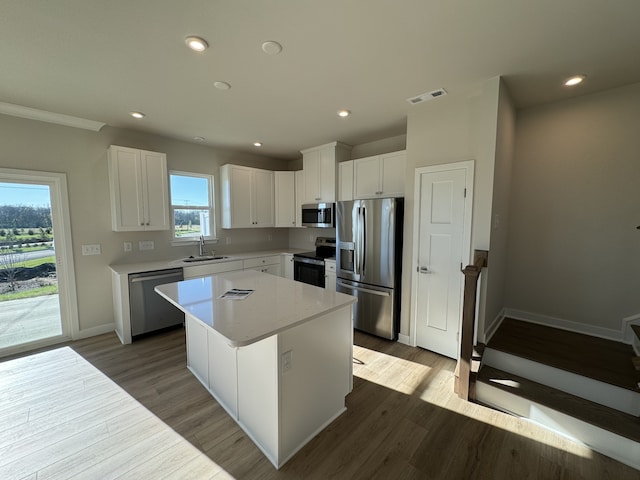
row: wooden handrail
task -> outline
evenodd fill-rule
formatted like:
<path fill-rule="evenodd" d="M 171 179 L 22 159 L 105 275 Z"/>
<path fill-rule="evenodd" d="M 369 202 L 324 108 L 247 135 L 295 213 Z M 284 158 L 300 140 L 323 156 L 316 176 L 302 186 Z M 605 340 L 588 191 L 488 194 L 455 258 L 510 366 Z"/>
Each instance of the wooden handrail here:
<path fill-rule="evenodd" d="M 460 344 L 460 356 L 458 362 L 455 390 L 459 397 L 465 400 L 469 400 L 470 391 L 471 369 L 473 350 L 474 331 L 477 291 L 478 280 L 482 270 L 488 263 L 488 251 L 482 250 L 474 250 L 474 261 L 473 265 L 469 265 L 462 270 L 465 277 L 462 322 Z"/>

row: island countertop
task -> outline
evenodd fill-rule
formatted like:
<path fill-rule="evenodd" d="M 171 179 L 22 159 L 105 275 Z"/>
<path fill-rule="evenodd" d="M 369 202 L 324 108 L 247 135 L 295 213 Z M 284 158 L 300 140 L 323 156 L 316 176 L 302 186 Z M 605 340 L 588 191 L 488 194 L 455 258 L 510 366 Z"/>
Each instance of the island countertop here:
<path fill-rule="evenodd" d="M 318 317 L 356 302 L 355 297 L 340 293 L 330 291 L 303 283 L 256 271 L 238 271 L 157 286 L 155 291 L 183 311 L 199 320 L 225 337 L 230 345 L 236 347 L 246 346 Z M 248 297 L 242 300 L 219 299 L 226 291 L 234 289 L 254 290 Z"/>

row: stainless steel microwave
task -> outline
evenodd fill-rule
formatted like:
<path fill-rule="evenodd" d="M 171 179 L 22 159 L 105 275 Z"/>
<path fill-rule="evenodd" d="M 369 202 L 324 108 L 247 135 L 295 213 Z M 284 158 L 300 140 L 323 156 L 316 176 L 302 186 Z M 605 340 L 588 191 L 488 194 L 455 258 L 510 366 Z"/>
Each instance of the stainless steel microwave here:
<path fill-rule="evenodd" d="M 335 203 L 319 203 L 317 204 L 308 204 L 302 205 L 302 225 L 307 227 L 328 228 L 335 228 Z"/>

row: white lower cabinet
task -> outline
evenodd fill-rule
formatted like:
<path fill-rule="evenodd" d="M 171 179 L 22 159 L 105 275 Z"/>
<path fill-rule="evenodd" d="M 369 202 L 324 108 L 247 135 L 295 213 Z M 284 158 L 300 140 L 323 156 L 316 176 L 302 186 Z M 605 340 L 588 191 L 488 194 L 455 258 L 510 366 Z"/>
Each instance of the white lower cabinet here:
<path fill-rule="evenodd" d="M 281 263 L 281 255 L 270 255 L 272 256 L 258 257 L 244 260 L 244 270 L 254 270 L 278 276 L 282 276 L 281 271 L 282 270 Z"/>
<path fill-rule="evenodd" d="M 336 260 L 325 260 L 325 289 L 336 292 Z"/>
<path fill-rule="evenodd" d="M 186 340 L 187 346 L 187 365 L 189 369 L 204 386 L 209 388 L 209 353 L 207 337 L 207 329 L 200 321 L 195 319 L 189 315 L 185 315 Z"/>
<path fill-rule="evenodd" d="M 215 392 L 216 399 L 236 421 L 238 418 L 238 398 L 237 353 L 237 349 L 229 346 L 224 338 L 216 332 L 209 330 L 207 331 L 208 353 L 208 387 L 210 391 Z"/>
<path fill-rule="evenodd" d="M 243 260 L 236 260 L 227 262 L 193 265 L 194 266 L 183 267 L 183 276 L 185 280 L 223 273 L 227 272 L 243 270 Z"/>
<path fill-rule="evenodd" d="M 282 254 L 283 264 L 283 277 L 290 280 L 294 280 L 294 271 L 293 254 Z"/>
<path fill-rule="evenodd" d="M 352 388 L 352 337 L 351 304 L 246 346 L 234 347 L 220 334 L 186 313 L 187 363 L 189 369 L 245 431 L 277 469 L 290 458 L 305 444 L 345 410 L 345 398 Z M 209 374 L 203 376 L 203 370 Z"/>

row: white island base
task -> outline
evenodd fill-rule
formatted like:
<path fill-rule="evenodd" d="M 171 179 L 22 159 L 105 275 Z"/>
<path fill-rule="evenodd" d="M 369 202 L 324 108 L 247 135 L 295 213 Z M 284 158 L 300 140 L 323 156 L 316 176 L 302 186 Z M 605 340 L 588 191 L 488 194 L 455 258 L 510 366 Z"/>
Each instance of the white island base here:
<path fill-rule="evenodd" d="M 186 311 L 187 367 L 237 422 L 276 468 L 280 467 L 317 434 L 346 410 L 345 398 L 352 388 L 352 347 L 353 343 L 352 312 L 354 298 L 259 272 L 240 272 L 156 287 L 159 294 Z M 206 309 L 214 318 L 208 319 L 202 312 L 202 295 L 189 294 L 191 305 L 178 300 L 177 286 L 184 292 L 189 287 L 202 287 L 211 292 L 211 304 Z M 272 322 L 277 333 L 267 336 L 262 332 L 256 341 L 242 337 L 247 328 L 256 332 L 255 326 L 242 325 L 259 321 L 261 327 L 267 328 Z M 226 300 L 216 298 L 230 288 L 255 289 L 246 300 Z M 286 311 L 283 295 L 289 296 L 290 312 Z M 254 309 L 267 300 L 262 308 Z M 176 292 L 169 291 L 175 285 Z"/>

